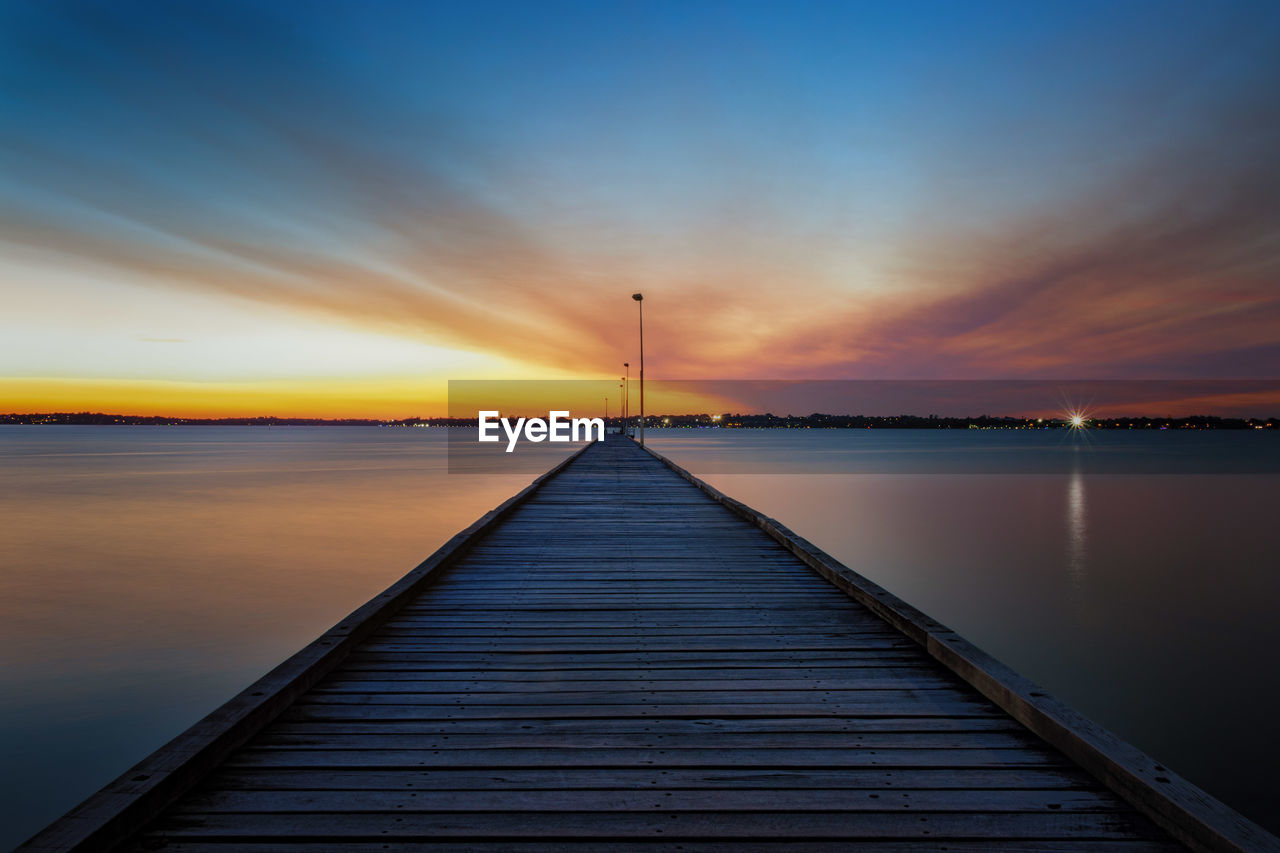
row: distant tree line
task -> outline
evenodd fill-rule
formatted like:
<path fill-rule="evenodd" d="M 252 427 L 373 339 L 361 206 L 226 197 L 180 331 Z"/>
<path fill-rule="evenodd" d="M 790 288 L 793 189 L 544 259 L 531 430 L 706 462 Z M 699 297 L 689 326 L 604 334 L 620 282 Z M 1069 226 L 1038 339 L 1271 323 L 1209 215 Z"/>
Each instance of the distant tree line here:
<path fill-rule="evenodd" d="M 853 429 L 879 428 L 908 429 L 1060 429 L 1073 427 L 1070 417 L 1037 418 L 983 415 L 975 417 L 957 417 L 906 415 L 884 416 L 850 415 L 815 413 L 801 416 L 791 415 L 725 413 L 717 415 L 669 415 L 647 416 L 645 420 L 647 428 L 663 427 L 680 428 L 830 428 Z M 1146 417 L 1089 418 L 1083 425 L 1091 429 L 1155 429 L 1166 428 L 1227 429 L 1280 428 L 1280 418 L 1236 418 L 1207 415 L 1155 418 Z"/>
<path fill-rule="evenodd" d="M 0 415 L 0 424 L 103 425 L 218 425 L 241 426 L 416 426 L 421 425 L 440 426 L 476 424 L 476 420 L 441 418 L 410 418 L 395 420 L 348 418 L 331 419 L 269 416 L 214 418 L 199 418 L 111 414 L 81 412 L 77 413 L 36 413 Z"/>
<path fill-rule="evenodd" d="M 1068 418 L 1036 418 L 983 415 L 976 417 L 954 417 L 906 415 L 886 416 L 846 415 L 815 413 L 802 416 L 789 415 L 726 413 L 714 415 L 705 414 L 651 415 L 645 418 L 646 428 L 851 429 L 1061 429 L 1073 426 Z M 449 427 L 477 426 L 476 418 L 416 417 L 390 420 L 353 418 L 331 419 L 266 416 L 222 418 L 192 418 L 79 412 L 75 413 L 28 413 L 0 414 L 0 424 L 55 425 L 176 425 Z M 1088 419 L 1084 425 L 1090 429 L 1233 429 L 1280 428 L 1280 418 L 1237 418 L 1206 415 L 1175 417 L 1127 417 Z M 608 418 L 609 426 L 621 426 L 622 418 Z M 640 418 L 631 418 L 627 423 L 638 424 Z"/>

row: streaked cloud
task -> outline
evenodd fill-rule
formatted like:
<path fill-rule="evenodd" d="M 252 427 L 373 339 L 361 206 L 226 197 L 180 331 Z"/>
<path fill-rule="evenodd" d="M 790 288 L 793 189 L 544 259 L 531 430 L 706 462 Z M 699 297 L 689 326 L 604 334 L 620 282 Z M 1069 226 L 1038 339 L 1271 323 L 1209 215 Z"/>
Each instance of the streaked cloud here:
<path fill-rule="evenodd" d="M 370 377 L 384 374 L 401 341 L 423 349 L 403 367 L 439 383 L 471 355 L 491 371 L 505 364 L 553 375 L 607 376 L 635 355 L 634 289 L 646 292 L 648 369 L 663 377 L 1267 377 L 1280 372 L 1280 109 L 1280 13 L 1267 4 L 1018 7 L 707 4 L 678 15 L 669 7 L 384 4 L 375 16 L 358 4 L 71 3 L 12 6 L 0 13 L 0 73 L 8 106 L 0 120 L 0 241 L 8 247 L 2 293 L 47 342 L 9 351 L 7 375 L 105 381 L 94 346 L 112 348 L 116 294 L 143 292 L 133 340 L 202 339 L 174 292 L 222 305 L 204 314 L 209 340 L 227 341 L 241 325 L 278 328 L 302 349 L 360 345 Z M 116 354 L 120 380 L 182 379 L 124 346 Z M 239 359 L 231 351 L 189 378 L 243 382 Z M 296 359 L 258 358 L 261 381 L 298 378 Z M 320 358 L 308 382 L 334 376 Z"/>

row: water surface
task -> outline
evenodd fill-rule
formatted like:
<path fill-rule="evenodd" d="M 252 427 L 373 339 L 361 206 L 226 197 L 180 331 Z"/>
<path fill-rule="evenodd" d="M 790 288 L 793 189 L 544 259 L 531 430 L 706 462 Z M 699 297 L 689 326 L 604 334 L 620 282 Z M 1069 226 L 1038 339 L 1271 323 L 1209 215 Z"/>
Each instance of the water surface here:
<path fill-rule="evenodd" d="M 1094 435 L 1084 444 L 1063 443 L 1063 434 L 866 431 L 680 431 L 650 431 L 651 444 L 735 496 L 766 512 L 929 613 L 1242 811 L 1276 829 L 1280 786 L 1270 769 L 1280 761 L 1270 713 L 1280 701 L 1280 679 L 1265 652 L 1280 640 L 1280 578 L 1274 569 L 1280 531 L 1274 522 L 1280 437 L 1273 433 Z M 444 431 L 423 429 L 198 427 L 0 427 L 0 596 L 6 617 L 0 621 L 0 746 L 5 757 L 0 785 L 0 848 L 17 843 L 198 719 L 407 571 L 452 535 L 530 481 L 531 474 L 447 474 Z M 546 468 L 571 447 L 547 445 Z"/>
<path fill-rule="evenodd" d="M 448 476 L 442 430 L 350 427 L 0 427 L 0 603 L 0 751 L 4 756 L 0 792 L 0 850 L 18 843 L 246 686 L 416 565 L 447 539 L 529 482 L 530 474 Z M 562 444 L 547 454 L 546 468 L 565 450 Z"/>
<path fill-rule="evenodd" d="M 1272 831 L 1280 831 L 1280 742 L 1273 736 L 1280 699 L 1280 673 L 1267 652 L 1280 642 L 1280 574 L 1277 570 L 1280 434 L 1265 431 L 1175 432 L 760 430 L 657 430 L 646 436 L 650 444 L 729 494 L 779 520 L 850 566 L 919 608 Z"/>

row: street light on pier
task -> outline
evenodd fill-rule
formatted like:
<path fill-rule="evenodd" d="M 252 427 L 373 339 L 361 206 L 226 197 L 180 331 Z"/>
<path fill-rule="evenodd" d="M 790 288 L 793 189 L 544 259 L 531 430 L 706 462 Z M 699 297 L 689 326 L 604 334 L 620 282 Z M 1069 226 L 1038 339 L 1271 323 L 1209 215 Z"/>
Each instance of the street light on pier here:
<path fill-rule="evenodd" d="M 640 446 L 644 445 L 645 408 L 644 401 L 644 364 L 643 341 L 643 297 L 641 293 L 633 293 L 632 298 L 638 303 L 639 315 L 640 361 L 639 365 L 640 373 L 640 413 L 639 440 Z"/>

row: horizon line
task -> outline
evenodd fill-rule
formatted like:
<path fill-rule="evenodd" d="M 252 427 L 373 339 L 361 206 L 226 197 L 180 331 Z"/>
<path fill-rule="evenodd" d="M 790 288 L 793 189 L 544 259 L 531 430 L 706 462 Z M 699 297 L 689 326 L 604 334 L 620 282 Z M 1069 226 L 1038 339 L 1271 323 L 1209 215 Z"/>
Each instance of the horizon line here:
<path fill-rule="evenodd" d="M 395 418 L 294 416 L 283 415 L 232 415 L 209 417 L 112 413 L 83 410 L 75 412 L 20 412 L 0 413 L 0 425 L 225 425 L 229 426 L 278 424 L 284 426 L 317 425 L 475 426 L 479 419 L 441 415 L 418 415 Z M 973 423 L 1071 425 L 1072 416 L 1034 417 L 1019 415 L 918 415 L 902 413 L 887 415 L 812 412 L 806 415 L 734 412 L 715 413 L 677 413 L 649 414 L 644 417 L 646 428 L 674 427 L 737 428 L 762 425 L 756 422 L 778 422 L 779 428 L 791 423 L 811 426 L 816 422 L 824 428 L 841 428 L 849 425 L 822 423 L 826 421 L 869 421 L 891 427 L 893 421 L 915 425 Z M 1174 416 L 1130 415 L 1081 418 L 1084 424 L 1112 427 L 1122 424 L 1233 423 L 1272 427 L 1280 427 L 1280 416 L 1200 414 Z M 618 416 L 604 417 L 606 423 L 639 422 L 639 415 L 625 418 Z M 753 421 L 748 426 L 737 421 Z"/>

